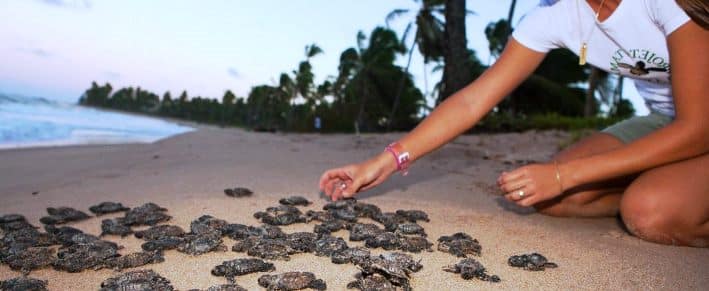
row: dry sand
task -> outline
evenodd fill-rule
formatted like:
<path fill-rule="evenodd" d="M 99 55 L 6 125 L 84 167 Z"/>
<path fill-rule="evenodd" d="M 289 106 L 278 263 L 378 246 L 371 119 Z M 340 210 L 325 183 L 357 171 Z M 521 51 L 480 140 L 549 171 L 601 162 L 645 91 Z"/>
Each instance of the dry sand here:
<path fill-rule="evenodd" d="M 422 209 L 431 215 L 431 223 L 422 223 L 432 241 L 441 236 L 463 231 L 478 239 L 483 247 L 482 257 L 476 258 L 493 274 L 499 275 L 503 282 L 496 284 L 474 280 L 466 282 L 456 275 L 442 271 L 440 267 L 460 260 L 450 255 L 439 252 L 413 254 L 422 260 L 425 269 L 413 275 L 412 284 L 418 290 L 509 289 L 628 289 L 705 290 L 709 284 L 709 250 L 658 245 L 642 241 L 625 233 L 614 219 L 567 219 L 547 217 L 528 209 L 514 207 L 496 195 L 494 181 L 500 171 L 514 167 L 517 160 L 546 160 L 566 134 L 555 132 L 529 132 L 531 133 L 464 136 L 413 165 L 409 177 L 395 176 L 382 186 L 358 197 L 385 210 Z M 368 135 L 262 134 L 233 129 L 201 127 L 197 131 L 177 136 L 152 144 L 143 144 L 27 149 L 0 151 L 0 214 L 21 213 L 36 225 L 48 206 L 70 206 L 87 211 L 88 206 L 104 201 L 118 201 L 133 207 L 151 201 L 168 208 L 174 218 L 170 223 L 188 228 L 190 221 L 205 213 L 234 223 L 257 224 L 251 213 L 277 203 L 278 198 L 293 194 L 303 195 L 316 202 L 308 209 L 319 209 L 326 201 L 318 194 L 317 179 L 323 170 L 343 163 L 358 161 L 378 152 L 388 143 L 398 138 L 398 134 Z M 223 278 L 210 275 L 211 268 L 223 261 L 246 256 L 232 251 L 193 257 L 169 250 L 164 263 L 148 266 L 170 280 L 177 289 L 204 288 L 227 281 Z M 328 259 L 300 253 L 287 262 L 276 261 L 277 272 L 296 270 L 311 271 L 326 281 L 330 290 L 342 290 L 358 271 L 353 265 L 332 265 Z M 72 274 L 46 269 L 32 272 L 31 276 L 47 279 L 51 290 L 96 290 L 104 279 L 118 274 L 112 270 L 90 271 Z M 530 272 L 509 267 L 506 263 L 508 256 L 533 251 L 541 252 L 561 267 L 543 272 Z M 249 187 L 257 193 L 252 198 L 236 199 L 225 196 L 222 189 L 237 186 Z M 129 237 L 124 239 L 108 237 L 124 246 L 123 254 L 139 250 L 139 240 Z M 92 219 L 71 225 L 96 234 L 100 232 L 100 219 Z M 237 278 L 237 282 L 249 289 L 259 290 L 255 280 L 262 274 L 253 274 Z M 0 281 L 20 275 L 3 265 L 0 269 Z M 283 227 L 285 231 L 312 230 L 312 224 Z M 231 247 L 233 241 L 226 239 L 227 246 Z"/>

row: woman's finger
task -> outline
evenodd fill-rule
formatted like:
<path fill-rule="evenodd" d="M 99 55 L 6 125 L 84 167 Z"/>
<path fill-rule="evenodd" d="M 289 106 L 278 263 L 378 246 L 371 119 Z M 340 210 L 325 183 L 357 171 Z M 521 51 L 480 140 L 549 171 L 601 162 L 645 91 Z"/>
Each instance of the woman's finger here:
<path fill-rule="evenodd" d="M 530 184 L 531 180 L 527 178 L 521 178 L 516 180 L 500 185 L 500 189 L 508 193 L 522 188 L 526 185 Z"/>
<path fill-rule="evenodd" d="M 525 176 L 525 172 L 524 167 L 522 168 L 516 169 L 510 172 L 503 172 L 500 176 L 498 180 L 498 184 L 502 185 L 503 184 L 509 183 L 515 180 L 517 180 Z"/>
<path fill-rule="evenodd" d="M 510 192 L 504 196 L 508 199 L 508 200 L 516 202 L 529 197 L 533 196 L 534 193 L 531 191 L 526 187 L 524 187 L 524 188 Z"/>

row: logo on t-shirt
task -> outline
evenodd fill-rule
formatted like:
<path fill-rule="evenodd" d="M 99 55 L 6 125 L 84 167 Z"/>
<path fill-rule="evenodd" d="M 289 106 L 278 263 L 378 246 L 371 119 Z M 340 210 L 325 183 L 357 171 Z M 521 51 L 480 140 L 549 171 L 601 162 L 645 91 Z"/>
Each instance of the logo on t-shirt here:
<path fill-rule="evenodd" d="M 618 74 L 625 75 L 637 78 L 641 78 L 647 81 L 659 83 L 669 82 L 670 76 L 670 65 L 668 61 L 665 57 L 659 56 L 654 52 L 644 49 L 632 49 L 627 51 L 627 55 L 621 48 L 613 54 L 610 66 L 611 66 L 610 70 Z M 658 72 L 661 74 L 653 74 L 653 72 Z"/>

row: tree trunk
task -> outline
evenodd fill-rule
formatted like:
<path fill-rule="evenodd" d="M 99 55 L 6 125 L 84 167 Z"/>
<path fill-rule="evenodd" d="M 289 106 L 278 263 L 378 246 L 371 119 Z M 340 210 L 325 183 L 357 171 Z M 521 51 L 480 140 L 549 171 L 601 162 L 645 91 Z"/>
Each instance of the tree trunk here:
<path fill-rule="evenodd" d="M 408 60 L 405 69 L 404 73 L 401 78 L 400 82 L 398 85 L 397 92 L 393 103 L 391 113 L 390 111 L 389 119 L 387 122 L 387 126 L 386 131 L 390 131 L 393 123 L 394 123 L 395 114 L 398 108 L 400 101 L 401 93 L 402 95 L 406 77 L 407 79 L 413 53 L 417 43 L 415 40 L 409 51 Z M 418 37 L 418 31 L 414 39 L 416 40 Z"/>
<path fill-rule="evenodd" d="M 586 94 L 584 110 L 584 117 L 591 117 L 596 113 L 594 109 L 595 101 L 595 92 L 598 86 L 600 74 L 600 70 L 594 67 L 593 67 L 588 79 L 588 88 Z"/>
<path fill-rule="evenodd" d="M 448 97 L 464 87 L 472 80 L 472 71 L 467 67 L 468 60 L 468 56 L 465 21 L 466 15 L 466 5 L 465 0 L 446 0 L 445 9 L 445 17 L 446 21 L 445 26 L 444 63 L 443 81 L 444 87 L 437 101 L 438 104 Z"/>
<path fill-rule="evenodd" d="M 516 5 L 517 0 L 512 0 L 508 14 L 507 22 L 508 24 L 508 29 L 507 34 L 508 36 L 511 35 L 513 29 L 512 24 L 512 22 Z"/>

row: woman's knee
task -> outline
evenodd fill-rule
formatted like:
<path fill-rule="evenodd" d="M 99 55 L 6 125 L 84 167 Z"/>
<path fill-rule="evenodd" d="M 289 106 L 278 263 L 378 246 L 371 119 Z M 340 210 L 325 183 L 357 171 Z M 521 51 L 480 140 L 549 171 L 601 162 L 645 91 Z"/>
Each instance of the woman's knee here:
<path fill-rule="evenodd" d="M 672 197 L 677 193 L 659 193 L 663 190 L 653 189 L 645 189 L 641 192 L 637 189 L 629 188 L 623 196 L 620 205 L 620 213 L 623 221 L 628 230 L 634 235 L 645 240 L 659 243 L 677 245 L 691 245 L 701 247 L 706 247 L 709 242 L 697 235 L 697 231 L 701 225 L 701 222 L 694 221 L 685 214 L 679 205 L 673 203 L 666 197 Z"/>

